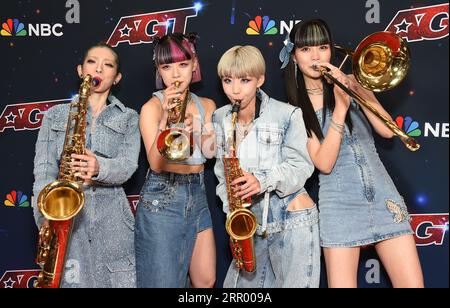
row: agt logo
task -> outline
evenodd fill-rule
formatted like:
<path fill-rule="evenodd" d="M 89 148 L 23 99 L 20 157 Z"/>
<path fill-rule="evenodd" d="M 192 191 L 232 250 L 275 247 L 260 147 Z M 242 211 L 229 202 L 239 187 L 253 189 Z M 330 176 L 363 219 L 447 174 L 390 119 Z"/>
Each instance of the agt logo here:
<path fill-rule="evenodd" d="M 409 136 L 413 137 L 417 137 L 422 136 L 427 137 L 432 136 L 436 138 L 449 138 L 449 123 L 437 123 L 433 124 L 426 121 L 422 133 L 422 131 L 418 122 L 409 117 L 398 116 L 396 119 L 396 123 L 398 127 L 404 130 Z"/>
<path fill-rule="evenodd" d="M 12 190 L 11 192 L 6 195 L 6 198 L 3 203 L 6 207 L 17 207 L 26 208 L 30 206 L 30 203 L 28 199 L 28 196 L 26 195 L 21 191 Z"/>
<path fill-rule="evenodd" d="M 107 42 L 110 46 L 115 47 L 122 43 L 127 43 L 130 45 L 135 45 L 145 43 L 152 43 L 156 37 L 161 37 L 167 34 L 177 32 L 185 33 L 187 27 L 187 23 L 190 18 L 196 17 L 203 6 L 200 2 L 191 7 L 178 9 L 123 17 L 122 16 Z"/>
<path fill-rule="evenodd" d="M 64 99 L 62 100 L 45 101 L 41 102 L 27 103 L 8 105 L 3 109 L 3 111 L 0 115 L 0 133 L 2 133 L 5 129 L 10 128 L 15 131 L 28 130 L 37 130 L 41 125 L 43 113 L 53 106 L 59 104 L 69 101 L 71 99 Z"/>
<path fill-rule="evenodd" d="M 274 35 L 278 34 L 283 35 L 290 32 L 294 25 L 302 20 L 295 20 L 283 21 L 285 20 L 280 21 L 279 27 L 278 29 L 276 25 L 276 21 L 272 19 L 268 16 L 257 16 L 248 22 L 248 26 L 246 30 L 246 34 L 254 36 L 259 35 Z"/>
<path fill-rule="evenodd" d="M 394 32 L 405 39 L 409 42 L 415 42 L 425 40 L 437 40 L 449 36 L 449 3 L 442 3 L 444 4 L 408 9 L 399 11 L 387 27 L 386 31 Z"/>
<path fill-rule="evenodd" d="M 27 36 L 44 37 L 54 36 L 58 37 L 63 36 L 62 28 L 63 26 L 62 24 L 58 23 L 52 25 L 47 23 L 31 24 L 31 23 L 26 26 L 16 18 L 10 18 L 3 22 L 0 32 L 0 35 L 6 37 L 10 37 L 14 36 L 21 37 Z"/>
<path fill-rule="evenodd" d="M 12 270 L 4 272 L 0 279 L 0 288 L 33 288 L 33 285 L 37 278 L 39 274 L 39 270 Z"/>
<path fill-rule="evenodd" d="M 411 226 L 415 233 L 416 246 L 442 245 L 446 234 L 447 234 L 449 226 L 449 213 L 443 214 L 411 214 L 412 221 L 411 222 Z"/>
<path fill-rule="evenodd" d="M 139 195 L 128 195 L 127 198 L 129 202 L 130 207 L 132 211 L 133 215 L 135 215 L 137 207 L 138 201 L 139 203 Z"/>

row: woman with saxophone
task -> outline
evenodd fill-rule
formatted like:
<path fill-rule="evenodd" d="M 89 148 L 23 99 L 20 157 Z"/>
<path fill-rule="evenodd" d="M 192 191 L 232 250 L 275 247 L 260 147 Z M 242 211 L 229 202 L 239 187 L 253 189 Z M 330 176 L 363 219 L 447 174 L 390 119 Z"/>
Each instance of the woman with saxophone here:
<path fill-rule="evenodd" d="M 135 242 L 136 249 L 137 281 L 138 287 L 158 287 L 181 288 L 189 285 L 200 288 L 213 287 L 215 282 L 215 245 L 212 227 L 212 222 L 207 202 L 204 179 L 204 162 L 214 155 L 214 134 L 211 123 L 211 118 L 216 106 L 212 100 L 198 96 L 190 91 L 190 85 L 201 80 L 200 67 L 196 47 L 196 35 L 186 36 L 180 33 L 174 33 L 165 36 L 155 42 L 154 53 L 154 63 L 156 71 L 156 85 L 159 90 L 141 109 L 140 126 L 149 164 L 149 168 L 137 208 Z"/>
<path fill-rule="evenodd" d="M 301 107 L 308 135 L 308 151 L 315 166 L 320 171 L 319 180 L 320 236 L 326 263 L 329 287 L 356 287 L 360 248 L 364 245 L 373 244 L 387 271 L 394 287 L 423 287 L 422 273 L 413 235 L 409 222 L 410 217 L 403 199 L 398 192 L 377 154 L 370 125 L 377 133 L 386 138 L 390 138 L 394 135 L 381 120 L 365 108 L 361 108 L 339 87 L 321 77 L 321 72 L 317 71 L 317 67 L 326 67 L 330 74 L 341 83 L 372 103 L 379 112 L 390 119 L 389 115 L 371 92 L 364 89 L 352 75 L 347 76 L 339 69 L 329 63 L 333 60 L 334 46 L 330 31 L 326 23 L 321 20 L 302 21 L 294 26 L 280 55 L 285 71 L 285 79 L 288 97 L 291 104 Z"/>
<path fill-rule="evenodd" d="M 306 145 L 307 137 L 302 118 L 302 110 L 272 98 L 260 89 L 265 80 L 265 61 L 259 50 L 252 46 L 235 46 L 227 51 L 221 58 L 218 65 L 218 73 L 225 93 L 231 103 L 219 109 L 214 113 L 213 120 L 216 130 L 217 148 L 218 152 L 215 168 L 215 173 L 219 181 L 216 191 L 223 203 L 223 209 L 229 220 L 238 210 L 245 214 L 241 209 L 236 209 L 236 198 L 248 200 L 246 209 L 252 211 L 257 223 L 252 245 L 244 244 L 235 251 L 236 247 L 232 248 L 233 255 L 244 255 L 243 262 L 238 259 L 231 264 L 224 282 L 224 287 L 248 288 L 257 287 L 318 287 L 320 271 L 320 252 L 317 208 L 307 193 L 303 186 L 312 173 L 314 168 L 308 155 Z M 230 176 L 229 169 L 225 164 L 230 153 L 238 158 L 242 170 L 238 176 Z M 236 225 L 237 233 L 241 235 L 251 221 L 244 218 L 241 225 Z M 254 259 L 254 266 L 247 266 L 250 256 Z M 236 241 L 235 235 L 230 235 L 233 245 Z M 252 229 L 248 228 L 251 236 Z"/>
<path fill-rule="evenodd" d="M 140 146 L 140 138 L 137 113 L 120 102 L 111 92 L 111 88 L 121 80 L 119 56 L 110 46 L 101 43 L 93 46 L 87 50 L 82 63 L 77 68 L 79 77 L 91 76 L 97 83 L 91 87 L 89 95 L 85 129 L 86 133 L 85 140 L 86 155 L 71 154 L 72 162 L 68 167 L 83 182 L 84 206 L 73 219 L 71 237 L 67 250 L 64 273 L 60 286 L 72 288 L 79 287 L 135 287 L 134 234 L 134 219 L 124 191 L 121 185 L 127 181 L 136 170 Z M 33 190 L 34 194 L 33 203 L 35 218 L 38 226 L 48 224 L 37 207 L 36 198 L 43 188 L 58 177 L 61 154 L 65 143 L 69 104 L 62 104 L 49 109 L 45 116 L 37 139 L 34 166 L 35 180 Z"/>

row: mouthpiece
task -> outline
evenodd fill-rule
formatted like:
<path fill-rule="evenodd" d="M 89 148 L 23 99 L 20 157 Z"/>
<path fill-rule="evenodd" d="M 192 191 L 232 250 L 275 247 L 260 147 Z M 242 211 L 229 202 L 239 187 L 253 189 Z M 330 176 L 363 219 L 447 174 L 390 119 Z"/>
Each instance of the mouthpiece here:
<path fill-rule="evenodd" d="M 237 100 L 237 102 L 236 100 L 232 106 L 232 113 L 238 113 L 240 109 L 241 105 L 241 101 L 239 100 Z"/>
<path fill-rule="evenodd" d="M 100 85 L 102 81 L 99 77 L 94 77 L 92 80 L 92 86 L 96 87 Z"/>

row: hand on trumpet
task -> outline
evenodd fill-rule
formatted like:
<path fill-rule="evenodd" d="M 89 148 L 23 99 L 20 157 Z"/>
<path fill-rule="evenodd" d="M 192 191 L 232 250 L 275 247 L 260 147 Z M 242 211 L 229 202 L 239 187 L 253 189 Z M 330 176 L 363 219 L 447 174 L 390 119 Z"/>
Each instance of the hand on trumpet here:
<path fill-rule="evenodd" d="M 164 121 L 168 118 L 169 110 L 173 110 L 173 114 L 174 118 L 179 116 L 179 112 L 180 111 L 175 108 L 181 104 L 177 101 L 177 99 L 181 99 L 181 94 L 180 89 L 173 84 L 165 89 L 163 92 L 164 99 L 162 103 L 161 104 L 163 113 L 161 116 L 161 120 L 165 120 Z"/>

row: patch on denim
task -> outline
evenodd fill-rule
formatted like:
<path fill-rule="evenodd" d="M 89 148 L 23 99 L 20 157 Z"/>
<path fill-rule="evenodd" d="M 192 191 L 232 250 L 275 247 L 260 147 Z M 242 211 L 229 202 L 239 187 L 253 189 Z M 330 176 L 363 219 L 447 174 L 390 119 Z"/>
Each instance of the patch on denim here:
<path fill-rule="evenodd" d="M 410 221 L 410 216 L 405 207 L 397 203 L 392 200 L 386 200 L 386 206 L 390 213 L 394 214 L 394 222 L 396 223 L 400 223 L 404 221 Z"/>

